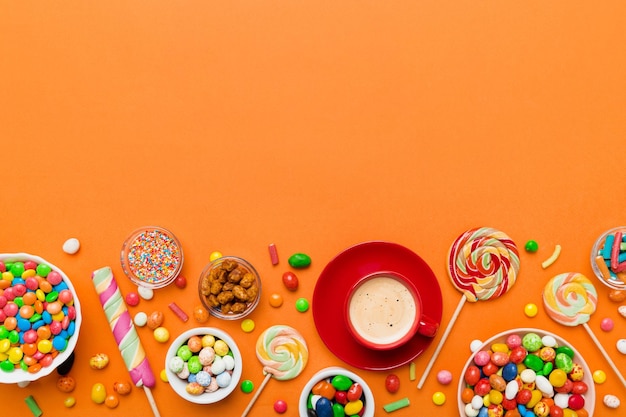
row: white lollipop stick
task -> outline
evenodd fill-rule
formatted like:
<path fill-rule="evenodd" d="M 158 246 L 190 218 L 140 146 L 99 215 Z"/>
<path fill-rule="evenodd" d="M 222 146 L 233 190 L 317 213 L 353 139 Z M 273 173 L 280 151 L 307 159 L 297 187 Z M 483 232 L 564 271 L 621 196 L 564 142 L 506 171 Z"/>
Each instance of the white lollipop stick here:
<path fill-rule="evenodd" d="M 242 414 L 241 417 L 243 417 L 247 416 L 251 409 L 263 390 L 265 386 L 271 378 L 272 375 L 268 373 L 265 377 L 263 381 L 258 390 L 253 397 L 247 407 Z"/>
<path fill-rule="evenodd" d="M 148 400 L 150 406 L 154 415 L 154 417 L 160 417 L 160 413 L 158 409 L 150 388 L 144 385 L 143 388 L 144 388 L 144 392 Z"/>
<path fill-rule="evenodd" d="M 460 300 L 453 315 L 450 320 L 442 337 L 422 376 L 417 386 L 418 389 L 421 389 L 433 366 L 439 354 L 442 349 L 445 342 L 450 333 L 455 322 L 458 317 L 465 302 L 468 299 L 463 295 Z"/>
<path fill-rule="evenodd" d="M 626 388 L 626 381 L 622 375 L 619 371 L 617 367 L 607 353 L 587 323 L 583 323 L 583 326 L 597 346 L 609 364 L 624 386 Z"/>

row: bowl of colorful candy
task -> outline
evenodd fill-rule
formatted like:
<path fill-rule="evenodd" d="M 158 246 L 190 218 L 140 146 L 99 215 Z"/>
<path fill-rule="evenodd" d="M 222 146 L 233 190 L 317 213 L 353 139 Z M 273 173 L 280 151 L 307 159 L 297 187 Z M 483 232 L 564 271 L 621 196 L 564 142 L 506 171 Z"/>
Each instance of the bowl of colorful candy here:
<path fill-rule="evenodd" d="M 626 226 L 621 226 L 609 230 L 605 232 L 597 239 L 592 248 L 591 255 L 591 263 L 592 269 L 596 277 L 604 284 L 613 289 L 622 290 L 626 289 Z"/>
<path fill-rule="evenodd" d="M 120 256 L 121 265 L 124 272 L 129 279 L 139 286 L 155 289 L 165 287 L 177 278 L 182 268 L 184 258 L 181 244 L 175 235 L 170 231 L 164 228 L 155 226 L 146 226 L 133 231 L 123 243 Z"/>
<path fill-rule="evenodd" d="M 76 346 L 82 319 L 78 296 L 68 276 L 59 268 L 40 257 L 24 253 L 0 254 L 0 383 L 16 383 L 24 385 L 48 375 L 70 357 Z"/>
<path fill-rule="evenodd" d="M 223 319 L 232 320 L 244 317 L 251 313 L 259 303 L 261 288 L 261 281 L 259 275 L 254 267 L 244 259 L 233 256 L 224 256 L 214 260 L 205 267 L 201 274 L 198 286 L 199 296 L 202 303 L 211 315 Z"/>
<path fill-rule="evenodd" d="M 304 387 L 299 398 L 299 416 L 306 416 L 312 415 L 325 416 L 342 415 L 349 416 L 374 417 L 375 407 L 373 393 L 365 381 L 358 375 L 346 369 L 339 367 L 327 367 L 314 374 Z"/>
<path fill-rule="evenodd" d="M 531 328 L 518 328 L 499 333 L 482 344 L 470 357 L 464 367 L 460 377 L 458 389 L 458 408 L 460 417 L 472 417 L 480 415 L 503 415 L 510 410 L 518 410 L 516 415 L 551 416 L 575 415 L 579 417 L 592 416 L 595 408 L 595 387 L 590 369 L 580 353 L 568 342 L 556 334 L 543 330 Z"/>
<path fill-rule="evenodd" d="M 165 370 L 170 385 L 178 395 L 190 402 L 200 404 L 208 404 L 220 401 L 227 397 L 237 386 L 242 374 L 242 359 L 239 348 L 230 335 L 220 329 L 208 327 L 197 327 L 184 332 L 173 341 L 167 351 L 165 361 Z"/>

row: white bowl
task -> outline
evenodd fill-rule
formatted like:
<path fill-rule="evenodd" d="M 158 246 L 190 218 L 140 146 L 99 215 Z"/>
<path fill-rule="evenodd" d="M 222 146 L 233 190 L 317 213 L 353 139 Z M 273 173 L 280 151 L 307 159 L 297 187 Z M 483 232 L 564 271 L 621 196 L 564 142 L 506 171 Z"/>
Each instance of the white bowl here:
<path fill-rule="evenodd" d="M 242 359 L 240 351 L 233 338 L 225 332 L 219 329 L 210 327 L 198 327 L 186 331 L 179 335 L 171 344 L 166 354 L 165 363 L 165 368 L 168 380 L 170 385 L 179 396 L 190 402 L 200 404 L 211 404 L 222 400 L 228 396 L 238 385 L 242 374 Z M 231 377 L 231 382 L 227 387 L 219 389 L 211 393 L 204 393 L 197 395 L 190 394 L 186 391 L 187 381 L 179 378 L 175 373 L 170 370 L 168 365 L 170 360 L 175 357 L 178 349 L 187 342 L 187 340 L 193 336 L 203 336 L 205 335 L 212 335 L 217 339 L 223 340 L 229 347 L 232 352 L 235 363 Z"/>
<path fill-rule="evenodd" d="M 307 404 L 309 394 L 314 386 L 319 382 L 328 378 L 331 378 L 337 375 L 342 375 L 348 377 L 354 382 L 358 382 L 363 387 L 364 403 L 365 411 L 362 417 L 374 417 L 375 405 L 372 391 L 366 382 L 358 375 L 346 369 L 339 367 L 328 367 L 317 372 L 306 384 L 301 392 L 298 408 L 300 417 L 307 417 Z"/>
<path fill-rule="evenodd" d="M 0 255 L 0 261 L 7 262 L 16 262 L 33 261 L 38 264 L 46 264 L 54 271 L 59 273 L 73 295 L 73 300 L 76 311 L 76 317 L 74 321 L 75 327 L 74 334 L 68 340 L 68 344 L 65 350 L 57 355 L 49 366 L 43 367 L 37 373 L 30 373 L 19 368 L 9 372 L 0 371 L 0 383 L 16 383 L 21 385 L 25 385 L 48 375 L 67 360 L 73 352 L 76 346 L 82 321 L 82 317 L 78 295 L 69 278 L 62 270 L 44 259 L 40 257 L 26 253 L 6 253 Z"/>
<path fill-rule="evenodd" d="M 544 330 L 532 328 L 516 328 L 499 333 L 489 339 L 480 346 L 475 352 L 470 355 L 461 372 L 458 385 L 457 399 L 459 415 L 462 417 L 467 417 L 464 409 L 465 405 L 461 398 L 461 394 L 466 385 L 464 379 L 465 372 L 469 366 L 474 364 L 473 360 L 476 353 L 485 350 L 490 350 L 490 346 L 495 343 L 505 343 L 508 336 L 516 334 L 522 337 L 528 333 L 535 333 L 541 337 L 549 335 L 556 339 L 558 346 L 568 346 L 574 351 L 574 363 L 578 363 L 582 366 L 584 373 L 583 381 L 588 387 L 588 391 L 584 394 L 585 404 L 584 409 L 588 411 L 588 417 L 592 417 L 595 409 L 595 387 L 591 371 L 589 367 L 581 354 L 575 349 L 573 345 L 561 337 L 553 333 Z"/>

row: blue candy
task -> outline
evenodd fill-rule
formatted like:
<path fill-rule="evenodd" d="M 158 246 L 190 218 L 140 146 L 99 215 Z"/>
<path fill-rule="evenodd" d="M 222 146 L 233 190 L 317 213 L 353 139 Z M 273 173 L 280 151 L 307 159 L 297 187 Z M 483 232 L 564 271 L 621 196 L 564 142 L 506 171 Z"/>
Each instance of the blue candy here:
<path fill-rule="evenodd" d="M 64 351 L 67 347 L 67 343 L 68 344 L 66 339 L 62 337 L 57 336 L 53 338 L 52 343 L 53 347 L 58 351 L 60 352 Z"/>

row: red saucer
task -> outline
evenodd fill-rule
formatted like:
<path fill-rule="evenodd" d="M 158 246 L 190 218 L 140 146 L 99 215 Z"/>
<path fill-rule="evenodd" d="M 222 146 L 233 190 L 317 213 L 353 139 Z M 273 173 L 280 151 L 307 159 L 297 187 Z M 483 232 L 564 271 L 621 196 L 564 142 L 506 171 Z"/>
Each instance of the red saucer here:
<path fill-rule="evenodd" d="M 392 369 L 410 362 L 427 349 L 434 339 L 418 334 L 404 345 L 388 351 L 377 351 L 366 348 L 353 339 L 344 320 L 344 303 L 349 290 L 362 277 L 376 272 L 393 271 L 405 276 L 415 285 L 421 296 L 424 313 L 437 322 L 441 323 L 442 311 L 442 297 L 440 287 L 436 277 L 425 261 L 412 251 L 398 244 L 387 242 L 374 241 L 357 244 L 343 251 L 327 264 L 317 281 L 313 296 L 312 305 L 313 318 L 319 335 L 330 351 L 347 364 L 366 370 L 385 370 Z"/>

